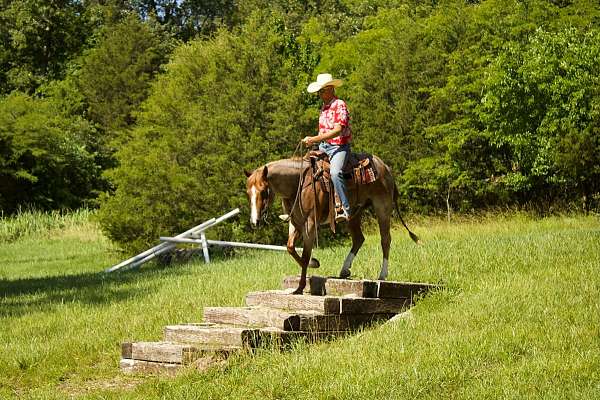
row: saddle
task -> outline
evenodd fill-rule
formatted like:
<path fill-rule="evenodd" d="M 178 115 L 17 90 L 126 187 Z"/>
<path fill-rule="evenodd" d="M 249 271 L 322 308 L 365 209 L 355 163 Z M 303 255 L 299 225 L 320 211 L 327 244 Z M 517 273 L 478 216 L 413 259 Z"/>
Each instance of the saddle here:
<path fill-rule="evenodd" d="M 309 162 L 312 170 L 312 178 L 314 182 L 318 182 L 321 190 L 323 190 L 329 194 L 329 213 L 328 218 L 331 229 L 335 234 L 335 225 L 336 207 L 340 202 L 338 197 L 333 187 L 330 174 L 330 164 L 329 159 L 326 153 L 319 150 L 311 150 L 304 156 L 304 160 Z M 377 179 L 377 172 L 372 159 L 372 155 L 365 153 L 351 153 L 347 160 L 342 172 L 343 177 L 347 182 L 351 181 L 358 187 L 372 183 Z"/>
<path fill-rule="evenodd" d="M 357 185 L 366 185 L 374 182 L 377 178 L 377 172 L 374 165 L 371 154 L 365 153 L 351 153 L 347 160 L 342 172 L 343 175 L 346 180 L 352 180 Z M 319 150 L 310 150 L 305 157 L 305 161 L 309 161 L 316 166 L 317 170 L 321 170 L 329 179 L 329 172 L 330 164 L 329 159 L 326 153 Z"/>

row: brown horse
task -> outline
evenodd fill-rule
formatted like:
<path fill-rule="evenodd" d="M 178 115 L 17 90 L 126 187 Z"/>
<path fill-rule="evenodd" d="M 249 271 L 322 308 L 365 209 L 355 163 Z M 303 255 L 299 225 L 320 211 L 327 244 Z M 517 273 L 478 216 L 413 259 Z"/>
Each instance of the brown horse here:
<path fill-rule="evenodd" d="M 328 194 L 319 183 L 314 181 L 310 162 L 297 158 L 274 161 L 256 169 L 253 173 L 247 172 L 247 194 L 250 204 L 251 213 L 250 218 L 252 225 L 257 226 L 263 218 L 268 207 L 273 201 L 276 194 L 281 197 L 284 210 L 289 216 L 289 235 L 287 245 L 288 252 L 301 267 L 301 279 L 295 294 L 302 294 L 306 284 L 307 266 L 318 266 L 318 261 L 310 258 L 317 235 L 317 226 L 328 222 L 329 208 Z M 398 192 L 390 169 L 379 157 L 373 156 L 372 161 L 376 170 L 377 179 L 367 185 L 358 185 L 351 180 L 347 180 L 348 195 L 353 213 L 348 223 L 348 227 L 352 240 L 352 247 L 343 264 L 339 276 L 348 279 L 353 261 L 365 239 L 361 229 L 361 218 L 364 208 L 369 205 L 373 206 L 380 230 L 383 259 L 378 279 L 385 280 L 388 274 L 388 264 L 391 239 L 390 230 L 391 216 L 394 206 L 399 213 L 397 204 Z M 301 236 L 303 240 L 302 257 L 296 252 L 295 243 Z M 401 221 L 415 243 L 419 243 L 418 237 L 409 229 L 400 216 Z"/>

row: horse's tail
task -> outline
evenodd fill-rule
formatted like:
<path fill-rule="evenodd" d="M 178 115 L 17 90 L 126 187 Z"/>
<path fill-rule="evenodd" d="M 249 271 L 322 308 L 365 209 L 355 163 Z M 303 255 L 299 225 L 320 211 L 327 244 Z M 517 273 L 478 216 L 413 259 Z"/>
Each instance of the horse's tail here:
<path fill-rule="evenodd" d="M 393 202 L 394 202 L 395 209 L 399 217 L 401 222 L 408 232 L 411 239 L 417 244 L 422 244 L 418 236 L 411 231 L 403 219 L 398 204 L 399 194 L 396 183 L 394 182 Z"/>

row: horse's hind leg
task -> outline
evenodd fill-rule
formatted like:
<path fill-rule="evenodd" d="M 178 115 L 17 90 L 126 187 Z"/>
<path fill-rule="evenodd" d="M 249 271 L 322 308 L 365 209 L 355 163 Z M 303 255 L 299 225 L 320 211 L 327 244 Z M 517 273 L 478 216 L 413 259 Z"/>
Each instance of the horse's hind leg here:
<path fill-rule="evenodd" d="M 383 255 L 383 259 L 378 279 L 383 280 L 387 279 L 388 271 L 389 256 L 391 241 L 390 227 L 391 221 L 391 212 L 392 208 L 384 205 L 380 205 L 379 207 L 375 207 L 380 233 L 381 240 L 381 244 Z"/>
<path fill-rule="evenodd" d="M 343 279 L 349 278 L 351 274 L 350 271 L 353 261 L 358 252 L 363 244 L 365 239 L 361 229 L 361 221 L 362 211 L 361 211 L 351 218 L 348 223 L 348 228 L 351 235 L 352 241 L 352 247 L 346 258 L 340 271 L 339 276 L 342 280 Z"/>

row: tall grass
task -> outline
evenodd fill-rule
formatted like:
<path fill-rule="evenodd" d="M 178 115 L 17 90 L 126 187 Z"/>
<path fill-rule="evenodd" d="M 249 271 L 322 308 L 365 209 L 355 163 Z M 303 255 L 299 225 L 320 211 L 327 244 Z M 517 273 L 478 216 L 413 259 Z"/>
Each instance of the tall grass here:
<path fill-rule="evenodd" d="M 53 231 L 81 226 L 90 223 L 90 217 L 94 212 L 87 209 L 80 209 L 72 212 L 56 211 L 20 210 L 15 215 L 9 216 L 0 215 L 0 242 L 13 242 L 21 238 L 30 237 L 45 237 Z"/>

